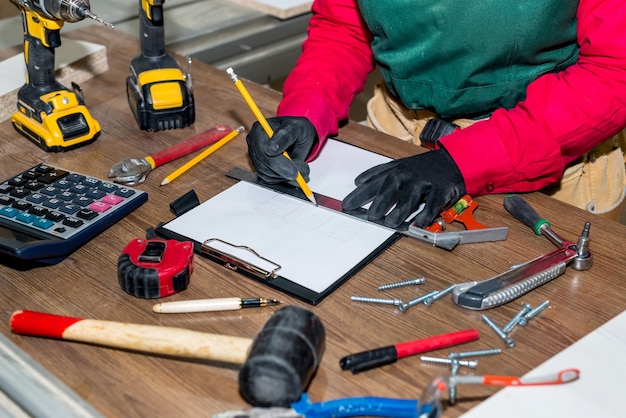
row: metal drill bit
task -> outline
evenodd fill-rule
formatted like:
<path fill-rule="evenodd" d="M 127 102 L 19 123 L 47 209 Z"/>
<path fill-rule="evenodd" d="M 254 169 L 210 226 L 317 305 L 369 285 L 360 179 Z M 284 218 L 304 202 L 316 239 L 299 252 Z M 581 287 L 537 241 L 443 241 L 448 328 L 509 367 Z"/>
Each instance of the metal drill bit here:
<path fill-rule="evenodd" d="M 112 29 L 115 29 L 114 25 L 108 22 L 106 22 L 95 14 L 89 10 L 88 9 L 84 11 L 85 16 L 94 20 Z"/>

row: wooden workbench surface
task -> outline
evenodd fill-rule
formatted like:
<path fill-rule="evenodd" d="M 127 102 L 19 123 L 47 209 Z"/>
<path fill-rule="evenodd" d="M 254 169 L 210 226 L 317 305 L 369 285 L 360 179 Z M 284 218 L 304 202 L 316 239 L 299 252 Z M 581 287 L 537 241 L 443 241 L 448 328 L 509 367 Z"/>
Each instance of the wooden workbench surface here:
<path fill-rule="evenodd" d="M 505 324 L 519 309 L 523 301 L 535 306 L 548 299 L 551 307 L 528 326 L 514 331 L 515 347 L 509 349 L 481 320 L 481 312 L 459 308 L 448 297 L 428 307 L 420 305 L 403 313 L 392 307 L 350 302 L 350 295 L 377 295 L 376 286 L 423 275 L 427 282 L 420 288 L 399 288 L 393 295 L 404 300 L 457 283 L 488 278 L 516 264 L 553 250 L 555 246 L 512 218 L 502 207 L 502 196 L 479 197 L 478 220 L 490 226 L 509 226 L 507 241 L 459 246 L 450 252 L 403 237 L 317 306 L 312 307 L 197 256 L 189 288 L 168 300 L 242 296 L 278 297 L 284 303 L 308 307 L 321 317 L 327 332 L 325 356 L 307 392 L 314 402 L 351 396 L 378 396 L 416 399 L 433 376 L 450 372 L 446 367 L 422 364 L 418 357 L 406 358 L 387 366 L 355 375 L 339 370 L 339 359 L 347 354 L 457 330 L 477 327 L 482 338 L 457 349 L 462 351 L 502 347 L 503 354 L 481 358 L 477 370 L 462 369 L 460 373 L 522 375 L 626 309 L 623 245 L 626 239 L 626 227 L 591 215 L 536 193 L 525 197 L 541 215 L 551 220 L 554 230 L 567 239 L 576 240 L 586 220 L 591 221 L 591 248 L 596 259 L 591 270 L 581 272 L 568 268 L 564 275 L 515 301 L 487 312 L 496 323 Z M 203 202 L 234 183 L 224 174 L 235 166 L 250 168 L 243 135 L 166 187 L 158 187 L 163 177 L 185 162 L 184 158 L 154 171 L 139 188 L 150 193 L 148 202 L 57 265 L 24 270 L 0 266 L 0 331 L 107 417 L 206 417 L 218 412 L 249 407 L 238 393 L 236 367 L 152 356 L 78 343 L 14 335 L 9 330 L 9 317 L 14 310 L 27 309 L 88 318 L 177 327 L 241 337 L 254 337 L 276 308 L 272 307 L 228 312 L 169 315 L 152 314 L 151 308 L 155 301 L 135 298 L 123 292 L 117 283 L 117 256 L 131 239 L 145 236 L 145 229 L 172 218 L 168 203 L 193 188 Z M 0 177 L 6 178 L 41 161 L 104 179 L 113 164 L 127 157 L 143 157 L 219 124 L 250 127 L 255 119 L 226 73 L 200 63 L 194 63 L 194 89 L 197 107 L 195 124 L 190 128 L 152 133 L 138 130 L 128 105 L 124 86 L 130 60 L 139 51 L 136 38 L 102 28 L 92 27 L 71 32 L 70 37 L 107 45 L 109 70 L 81 85 L 91 114 L 102 124 L 102 134 L 94 144 L 65 153 L 46 153 L 19 135 L 8 122 L 0 123 Z M 415 148 L 351 122 L 340 130 L 340 139 L 395 157 L 410 155 Z M 497 390 L 485 387 L 460 387 L 456 406 L 446 408 L 446 416 L 456 417 Z M 273 114 L 281 94 L 247 81 L 249 91 L 267 117 Z M 445 357 L 448 349 L 430 354 Z"/>

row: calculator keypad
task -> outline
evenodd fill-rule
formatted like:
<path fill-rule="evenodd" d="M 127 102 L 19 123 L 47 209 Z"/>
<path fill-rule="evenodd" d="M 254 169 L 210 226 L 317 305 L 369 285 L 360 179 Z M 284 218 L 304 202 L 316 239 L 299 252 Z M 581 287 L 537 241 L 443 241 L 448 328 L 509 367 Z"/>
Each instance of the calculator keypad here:
<path fill-rule="evenodd" d="M 26 171 L 0 183 L 0 219 L 18 224 L 23 228 L 28 228 L 49 234 L 62 239 L 67 239 L 100 221 L 113 212 L 122 208 L 143 192 L 67 170 L 43 164 L 39 164 Z"/>

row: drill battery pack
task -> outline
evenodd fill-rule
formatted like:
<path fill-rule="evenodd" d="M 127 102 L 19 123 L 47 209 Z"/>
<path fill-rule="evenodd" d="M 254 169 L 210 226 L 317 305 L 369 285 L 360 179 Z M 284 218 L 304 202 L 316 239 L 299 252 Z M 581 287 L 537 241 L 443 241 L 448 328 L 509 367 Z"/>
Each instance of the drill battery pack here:
<path fill-rule="evenodd" d="M 127 93 L 129 104 L 141 130 L 154 131 L 183 128 L 192 125 L 195 120 L 195 110 L 193 94 L 186 84 L 185 78 L 181 70 L 176 68 L 166 68 L 145 71 L 136 75 L 132 74 L 127 77 Z"/>
<path fill-rule="evenodd" d="M 187 289 L 193 269 L 193 243 L 189 241 L 165 240 L 157 239 L 144 239 L 136 238 L 127 245 L 118 258 L 118 277 L 121 288 L 126 292 L 136 297 L 150 299 L 165 297 Z"/>
<path fill-rule="evenodd" d="M 73 92 L 58 84 L 58 90 L 39 96 L 29 85 L 25 85 L 18 93 L 18 112 L 14 113 L 11 119 L 14 128 L 29 140 L 48 152 L 63 152 L 92 143 L 97 139 L 101 132 L 100 124 L 91 115 L 81 98 Z"/>

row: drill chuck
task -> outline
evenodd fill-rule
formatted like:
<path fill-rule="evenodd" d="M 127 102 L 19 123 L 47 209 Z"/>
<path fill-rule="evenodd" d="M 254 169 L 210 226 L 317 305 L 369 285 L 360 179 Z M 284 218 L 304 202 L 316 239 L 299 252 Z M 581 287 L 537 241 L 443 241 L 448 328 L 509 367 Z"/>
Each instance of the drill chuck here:
<path fill-rule="evenodd" d="M 39 13 L 48 18 L 71 23 L 82 21 L 87 17 L 96 20 L 109 26 L 112 26 L 104 22 L 91 11 L 89 0 L 10 0 L 18 5 L 18 7 L 33 11 Z"/>

